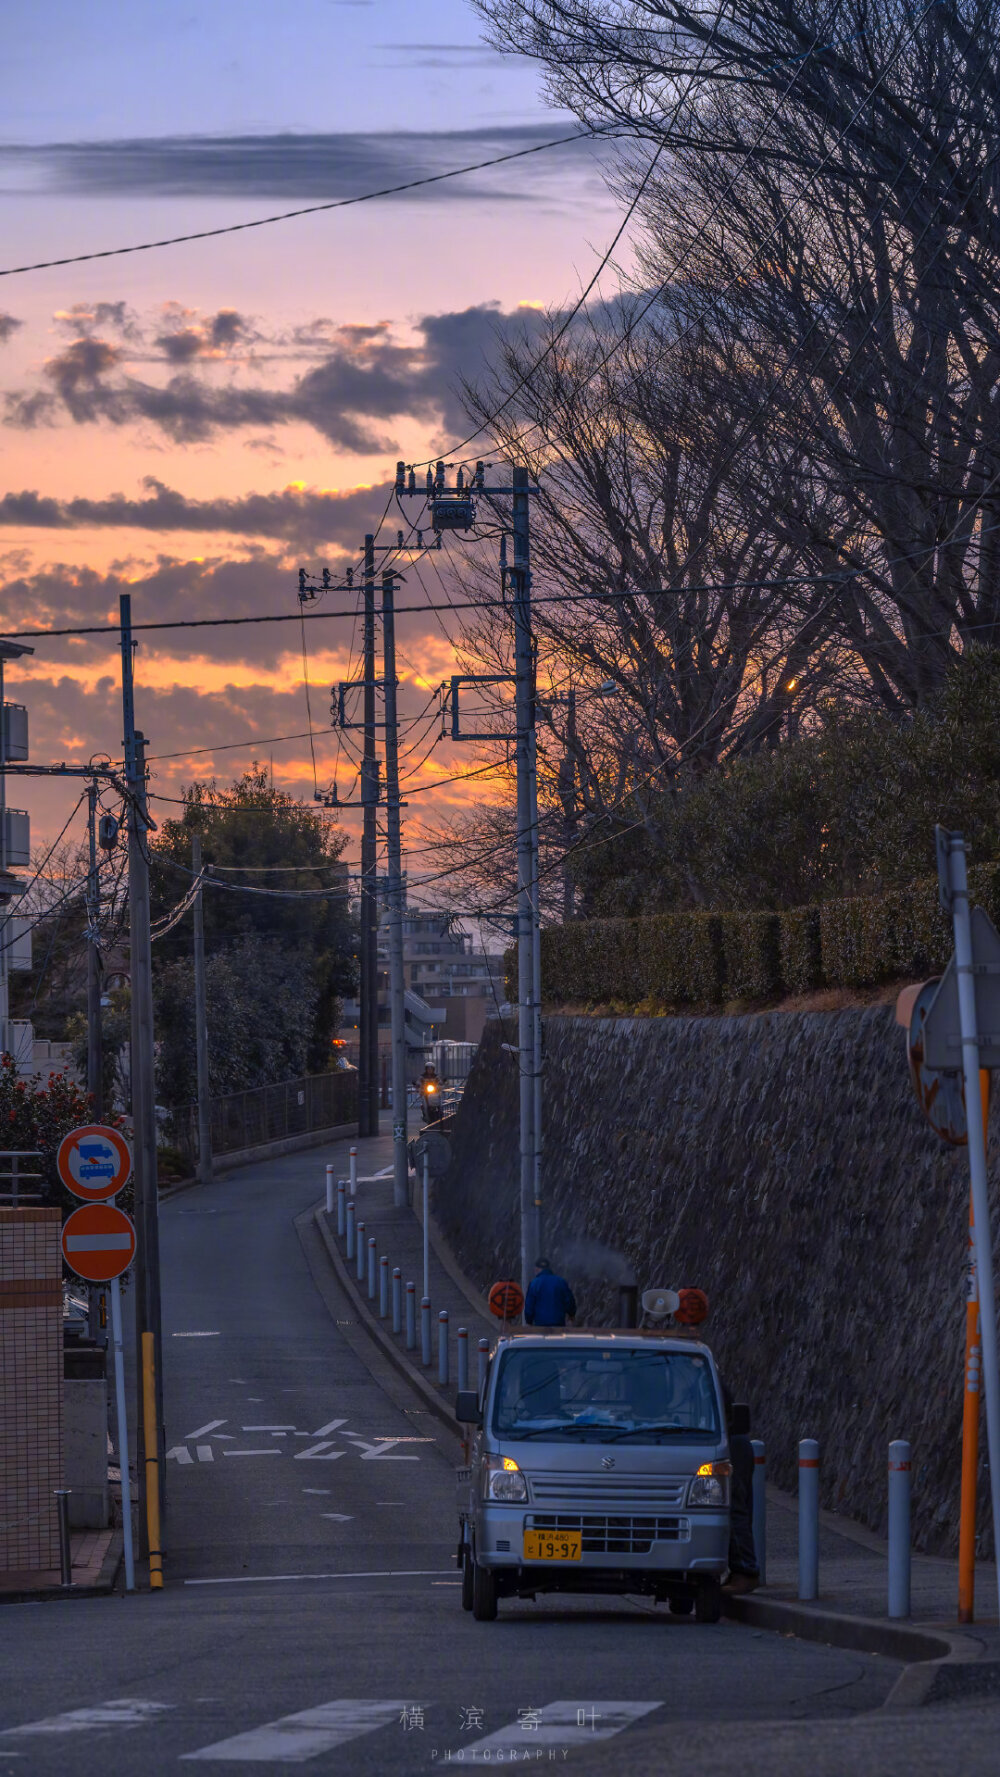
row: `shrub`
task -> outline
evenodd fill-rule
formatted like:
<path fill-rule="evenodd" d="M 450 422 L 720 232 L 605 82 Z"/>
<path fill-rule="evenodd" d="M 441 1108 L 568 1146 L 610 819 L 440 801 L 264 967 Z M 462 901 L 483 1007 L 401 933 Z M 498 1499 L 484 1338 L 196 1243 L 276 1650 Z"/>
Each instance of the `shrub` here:
<path fill-rule="evenodd" d="M 813 906 L 787 910 L 779 919 L 779 973 L 782 984 L 789 994 L 806 993 L 821 985 L 823 978 L 819 907 Z"/>
<path fill-rule="evenodd" d="M 764 912 L 723 915 L 720 920 L 724 958 L 726 994 L 730 998 L 755 1000 L 773 998 L 781 991 L 781 962 L 780 919 L 777 914 Z"/>

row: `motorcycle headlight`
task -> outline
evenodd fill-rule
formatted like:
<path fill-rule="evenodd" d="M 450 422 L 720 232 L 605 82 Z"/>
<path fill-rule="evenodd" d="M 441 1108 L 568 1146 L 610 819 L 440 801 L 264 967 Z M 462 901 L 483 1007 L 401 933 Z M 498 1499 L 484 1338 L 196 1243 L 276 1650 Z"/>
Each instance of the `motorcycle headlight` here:
<path fill-rule="evenodd" d="M 702 1464 L 689 1486 L 688 1503 L 689 1507 L 725 1508 L 729 1505 L 731 1465 L 728 1461 Z"/>
<path fill-rule="evenodd" d="M 503 1503 L 520 1503 L 528 1500 L 526 1480 L 512 1457 L 489 1457 L 484 1478 L 484 1497 Z"/>

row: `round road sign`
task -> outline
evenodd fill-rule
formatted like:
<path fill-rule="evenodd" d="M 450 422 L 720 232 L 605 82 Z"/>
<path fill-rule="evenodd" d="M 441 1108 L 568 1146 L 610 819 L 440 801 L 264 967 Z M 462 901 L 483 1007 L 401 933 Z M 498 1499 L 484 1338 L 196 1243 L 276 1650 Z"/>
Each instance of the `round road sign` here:
<path fill-rule="evenodd" d="M 64 1225 L 62 1233 L 62 1248 L 67 1264 L 80 1277 L 90 1282 L 99 1283 L 109 1281 L 127 1270 L 133 1259 L 136 1247 L 136 1233 L 133 1221 L 113 1204 L 95 1203 L 84 1205 L 72 1213 Z"/>
<path fill-rule="evenodd" d="M 112 1197 L 125 1185 L 131 1172 L 132 1158 L 129 1144 L 117 1130 L 101 1125 L 91 1125 L 74 1129 L 62 1139 L 57 1154 L 57 1170 L 61 1181 L 71 1193 L 90 1202 L 100 1202 Z"/>

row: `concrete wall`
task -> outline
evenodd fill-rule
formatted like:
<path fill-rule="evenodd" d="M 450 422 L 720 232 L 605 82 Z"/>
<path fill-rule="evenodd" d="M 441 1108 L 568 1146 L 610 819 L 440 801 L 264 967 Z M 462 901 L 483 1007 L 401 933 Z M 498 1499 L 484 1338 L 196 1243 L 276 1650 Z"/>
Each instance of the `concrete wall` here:
<path fill-rule="evenodd" d="M 552 1016 L 546 1020 L 545 1247 L 571 1277 L 586 1319 L 613 1320 L 614 1289 L 584 1273 L 616 1267 L 602 1252 L 620 1252 L 642 1284 L 701 1285 L 713 1302 L 708 1334 L 735 1395 L 751 1402 L 756 1434 L 766 1438 L 772 1479 L 793 1488 L 797 1439 L 813 1435 L 822 1441 L 824 1503 L 880 1530 L 885 1526 L 886 1446 L 894 1436 L 913 1440 L 914 1522 L 917 1545 L 937 1553 L 955 1550 L 960 1464 L 968 1175 L 964 1151 L 945 1149 L 923 1121 L 910 1086 L 903 1038 L 889 1009 L 704 1018 L 594 1019 Z M 434 1190 L 434 1210 L 448 1241 L 478 1286 L 517 1273 L 517 1059 L 500 1051 L 503 1033 L 490 1026 L 452 1126 L 455 1159 Z M 994 1134 L 990 1160 L 996 1234 L 999 1160 Z M 984 1486 L 979 1522 L 988 1525 Z"/>

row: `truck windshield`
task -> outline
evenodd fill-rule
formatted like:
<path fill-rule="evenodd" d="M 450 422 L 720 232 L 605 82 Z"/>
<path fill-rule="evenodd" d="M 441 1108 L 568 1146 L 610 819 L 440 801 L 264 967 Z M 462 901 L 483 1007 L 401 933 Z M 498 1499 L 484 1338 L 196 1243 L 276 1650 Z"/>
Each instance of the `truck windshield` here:
<path fill-rule="evenodd" d="M 505 1438 L 588 1439 L 599 1442 L 628 1437 L 634 1442 L 687 1439 L 719 1439 L 720 1423 L 717 1395 L 711 1368 L 703 1355 L 609 1346 L 603 1347 L 507 1350 L 502 1357 L 495 1399 L 492 1430 Z"/>

